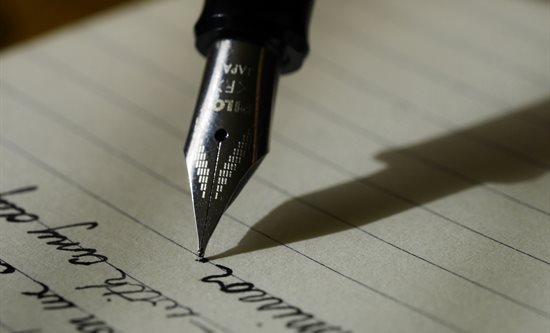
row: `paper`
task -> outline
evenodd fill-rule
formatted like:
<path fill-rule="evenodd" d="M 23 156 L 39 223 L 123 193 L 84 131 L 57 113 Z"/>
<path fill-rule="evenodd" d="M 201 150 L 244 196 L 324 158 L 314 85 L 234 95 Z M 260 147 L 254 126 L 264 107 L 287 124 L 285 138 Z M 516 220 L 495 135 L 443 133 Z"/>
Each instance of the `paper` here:
<path fill-rule="evenodd" d="M 208 247 L 211 263 L 195 263 L 196 236 L 182 150 L 205 60 L 193 48 L 192 26 L 200 10 L 200 2 L 166 1 L 135 3 L 2 53 L 1 66 L 0 332 L 295 332 L 550 332 L 550 61 L 548 1 L 375 0 L 366 2 L 317 2 L 311 28 L 311 53 L 302 71 L 281 78 L 274 116 L 271 153 L 221 221 Z"/>

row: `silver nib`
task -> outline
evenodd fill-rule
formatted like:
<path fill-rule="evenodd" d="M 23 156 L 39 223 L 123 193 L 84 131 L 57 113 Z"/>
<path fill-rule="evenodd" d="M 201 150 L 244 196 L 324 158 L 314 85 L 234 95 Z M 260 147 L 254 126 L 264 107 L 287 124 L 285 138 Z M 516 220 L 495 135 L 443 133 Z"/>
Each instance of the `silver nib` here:
<path fill-rule="evenodd" d="M 209 240 L 222 215 L 234 200 L 268 151 L 268 136 L 273 98 L 278 77 L 278 71 L 275 54 L 264 47 L 246 42 L 226 39 L 216 42 L 210 50 L 192 123 L 184 150 L 192 196 L 198 236 L 198 257 L 202 258 Z"/>

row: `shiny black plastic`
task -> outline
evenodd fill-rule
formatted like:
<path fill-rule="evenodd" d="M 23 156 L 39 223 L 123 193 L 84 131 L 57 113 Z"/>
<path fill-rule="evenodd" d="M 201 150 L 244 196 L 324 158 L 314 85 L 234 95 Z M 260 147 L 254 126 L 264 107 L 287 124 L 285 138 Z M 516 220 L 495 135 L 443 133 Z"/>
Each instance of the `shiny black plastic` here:
<path fill-rule="evenodd" d="M 299 69 L 308 53 L 309 48 L 307 35 L 313 0 L 289 0 L 267 1 L 259 0 L 255 1 L 235 0 L 206 0 L 200 17 L 195 26 L 196 47 L 203 55 L 207 55 L 210 48 L 215 41 L 226 39 L 235 39 L 262 45 L 272 50 L 279 58 L 279 68 L 281 73 L 288 73 Z"/>

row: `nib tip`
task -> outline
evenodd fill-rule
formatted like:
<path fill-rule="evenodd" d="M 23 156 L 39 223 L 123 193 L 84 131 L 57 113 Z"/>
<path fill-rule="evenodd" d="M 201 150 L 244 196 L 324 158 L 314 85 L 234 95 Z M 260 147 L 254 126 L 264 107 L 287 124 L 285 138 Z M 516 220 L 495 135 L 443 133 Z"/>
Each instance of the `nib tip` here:
<path fill-rule="evenodd" d="M 203 248 L 199 248 L 197 252 L 197 257 L 196 261 L 203 263 L 208 261 L 208 259 L 204 257 L 205 250 Z"/>

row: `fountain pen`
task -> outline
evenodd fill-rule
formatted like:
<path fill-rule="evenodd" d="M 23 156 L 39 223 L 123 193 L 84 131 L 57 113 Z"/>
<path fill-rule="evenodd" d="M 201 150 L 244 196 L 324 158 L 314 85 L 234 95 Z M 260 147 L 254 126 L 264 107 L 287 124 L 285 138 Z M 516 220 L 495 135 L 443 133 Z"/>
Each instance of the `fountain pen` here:
<path fill-rule="evenodd" d="M 272 0 L 268 1 L 240 0 L 206 0 L 194 29 L 196 49 L 207 58 L 196 105 L 184 149 L 198 238 L 198 258 L 203 259 L 207 245 L 223 214 L 238 195 L 268 152 L 268 147 L 271 113 L 274 102 L 279 75 L 295 71 L 300 68 L 309 50 L 307 33 L 313 0 Z"/>

